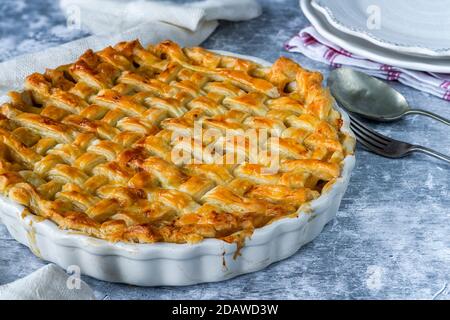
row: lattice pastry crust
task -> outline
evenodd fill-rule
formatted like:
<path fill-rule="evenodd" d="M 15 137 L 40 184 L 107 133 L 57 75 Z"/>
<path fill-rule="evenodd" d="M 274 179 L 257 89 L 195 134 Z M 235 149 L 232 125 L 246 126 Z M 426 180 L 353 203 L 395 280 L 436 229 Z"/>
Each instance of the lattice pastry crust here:
<path fill-rule="evenodd" d="M 316 198 L 339 177 L 344 157 L 354 149 L 354 140 L 340 131 L 342 121 L 339 113 L 333 109 L 329 92 L 321 86 L 321 73 L 307 71 L 287 58 L 280 58 L 269 68 L 250 61 L 217 54 L 201 48 L 180 48 L 176 43 L 165 41 L 145 49 L 138 41 L 120 43 L 99 52 L 87 51 L 75 63 L 27 76 L 24 92 L 10 92 L 10 102 L 0 106 L 0 192 L 29 209 L 33 214 L 50 219 L 62 228 L 74 230 L 109 241 L 194 243 L 206 238 L 218 238 L 227 241 L 238 241 L 258 228 L 281 218 L 294 216 L 301 206 Z M 254 153 L 250 148 L 254 141 L 267 153 Z M 265 170 L 272 167 L 275 152 L 279 166 L 274 170 Z M 243 134 L 251 129 L 258 134 L 254 139 Z M 194 132 L 196 128 L 202 130 L 200 136 Z M 173 156 L 183 152 L 184 157 Z"/>

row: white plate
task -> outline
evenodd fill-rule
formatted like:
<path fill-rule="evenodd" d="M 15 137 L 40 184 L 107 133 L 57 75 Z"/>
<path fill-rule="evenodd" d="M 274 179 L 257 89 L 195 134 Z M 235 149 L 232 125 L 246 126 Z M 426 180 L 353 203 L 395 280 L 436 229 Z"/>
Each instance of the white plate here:
<path fill-rule="evenodd" d="M 311 202 L 304 211 L 299 211 L 298 217 L 282 219 L 255 231 L 251 238 L 246 241 L 238 256 L 234 258 L 238 246 L 215 239 L 208 239 L 196 244 L 182 244 L 162 243 L 146 244 L 114 243 L 65 230 L 61 230 L 52 222 L 33 215 L 22 216 L 23 207 L 0 195 L 0 221 L 4 223 L 12 236 L 21 243 L 29 247 L 34 254 L 45 260 L 53 262 L 66 269 L 70 266 L 78 266 L 83 274 L 102 280 L 144 286 L 176 286 L 221 281 L 243 274 L 260 270 L 273 263 L 289 257 L 298 251 L 301 247 L 315 238 L 327 223 L 335 217 L 342 198 L 347 188 L 355 162 L 354 155 L 348 155 L 344 160 L 341 175 L 332 186 L 317 199 Z M 341 109 L 335 106 L 342 116 L 343 121 L 342 132 L 354 137 L 349 127 L 349 118 Z M 252 60 L 263 65 L 272 65 L 266 61 L 257 58 L 219 51 L 219 53 L 236 56 Z"/>
<path fill-rule="evenodd" d="M 311 0 L 300 0 L 300 5 L 305 15 L 311 23 L 323 37 L 332 42 L 353 53 L 381 63 L 407 69 L 422 71 L 441 73 L 450 73 L 450 58 L 435 58 L 416 56 L 406 54 L 397 52 L 384 48 L 378 46 L 364 39 L 350 35 L 334 28 L 327 20 L 326 16 L 312 7 Z"/>
<path fill-rule="evenodd" d="M 450 57 L 450 4 L 448 0 L 350 0 L 343 1 L 327 0 L 312 0 L 312 6 L 316 9 L 325 14 L 329 22 L 338 30 L 367 40 L 378 46 L 399 52 L 415 55 L 422 55 L 436 57 Z M 368 25 L 368 16 L 376 19 L 370 20 Z M 379 21 L 378 27 L 372 22 Z"/>

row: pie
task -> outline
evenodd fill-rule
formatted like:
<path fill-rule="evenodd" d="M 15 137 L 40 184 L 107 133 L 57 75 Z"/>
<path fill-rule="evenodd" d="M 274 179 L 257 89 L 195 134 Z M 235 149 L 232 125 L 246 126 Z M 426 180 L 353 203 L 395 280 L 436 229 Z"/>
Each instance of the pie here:
<path fill-rule="evenodd" d="M 256 229 L 282 218 L 292 217 L 329 188 L 340 175 L 344 158 L 354 150 L 354 139 L 341 131 L 342 121 L 340 113 L 332 108 L 333 101 L 327 89 L 322 87 L 321 73 L 307 71 L 290 59 L 282 57 L 269 67 L 244 59 L 218 54 L 199 47 L 183 48 L 170 40 L 144 48 L 137 40 L 121 43 L 98 52 L 88 50 L 74 63 L 27 76 L 23 92 L 9 92 L 10 101 L 0 107 L 0 193 L 25 206 L 27 212 L 52 221 L 60 227 L 114 242 L 152 243 L 156 242 L 195 243 L 209 237 L 234 242 L 247 237 Z"/>

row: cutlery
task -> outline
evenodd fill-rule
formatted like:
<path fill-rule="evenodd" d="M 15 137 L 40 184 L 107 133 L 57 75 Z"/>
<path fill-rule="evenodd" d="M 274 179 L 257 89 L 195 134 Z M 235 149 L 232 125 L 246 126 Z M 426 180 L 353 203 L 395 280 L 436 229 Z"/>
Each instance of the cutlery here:
<path fill-rule="evenodd" d="M 358 71 L 348 68 L 340 68 L 332 71 L 327 82 L 332 94 L 340 104 L 346 109 L 363 117 L 373 120 L 386 122 L 398 120 L 405 115 L 414 114 L 424 115 L 446 124 L 450 126 L 450 120 L 433 113 L 423 110 L 410 108 L 407 101 L 404 96 L 382 81 Z"/>
<path fill-rule="evenodd" d="M 445 161 L 450 164 L 450 157 L 428 148 L 418 145 L 411 144 L 393 139 L 383 135 L 369 128 L 356 118 L 356 116 L 349 113 L 350 120 L 350 126 L 356 137 L 358 142 L 370 151 L 382 156 L 390 158 L 400 158 L 414 152 L 420 152 L 439 159 Z"/>

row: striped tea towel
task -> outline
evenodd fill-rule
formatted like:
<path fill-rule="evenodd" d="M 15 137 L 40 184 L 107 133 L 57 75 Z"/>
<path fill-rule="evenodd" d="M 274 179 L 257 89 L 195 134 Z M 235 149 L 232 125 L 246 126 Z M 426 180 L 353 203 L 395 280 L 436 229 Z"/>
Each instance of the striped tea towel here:
<path fill-rule="evenodd" d="M 323 37 L 316 31 L 314 27 L 310 26 L 303 29 L 285 44 L 285 49 L 291 52 L 298 52 L 303 54 L 311 59 L 325 63 L 335 67 L 340 67 L 343 65 L 350 66 L 355 69 L 366 73 L 372 76 L 378 77 L 387 80 L 395 80 L 421 91 L 423 91 L 439 97 L 450 102 L 450 74 L 431 73 L 399 68 L 392 66 L 379 63 L 351 53 L 332 43 Z"/>

